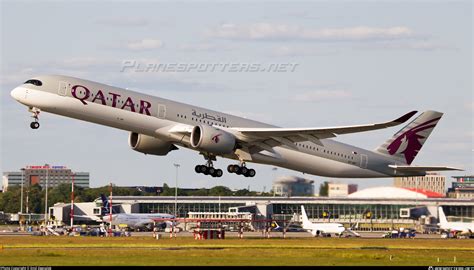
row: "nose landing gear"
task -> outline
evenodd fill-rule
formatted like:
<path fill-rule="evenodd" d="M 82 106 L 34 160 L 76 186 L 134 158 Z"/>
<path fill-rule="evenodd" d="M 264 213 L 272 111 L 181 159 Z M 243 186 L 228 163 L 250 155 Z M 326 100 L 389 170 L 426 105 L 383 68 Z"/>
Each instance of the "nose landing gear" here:
<path fill-rule="evenodd" d="M 30 107 L 28 111 L 32 113 L 32 115 L 31 117 L 35 120 L 29 124 L 32 129 L 38 129 L 40 127 L 39 120 L 40 109 L 33 107 L 31 109 Z"/>

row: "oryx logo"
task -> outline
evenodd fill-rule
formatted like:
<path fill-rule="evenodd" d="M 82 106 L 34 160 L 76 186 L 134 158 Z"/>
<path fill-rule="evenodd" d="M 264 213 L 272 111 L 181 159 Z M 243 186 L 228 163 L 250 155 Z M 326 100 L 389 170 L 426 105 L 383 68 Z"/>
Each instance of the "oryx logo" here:
<path fill-rule="evenodd" d="M 219 137 L 223 134 L 221 133 L 218 134 L 213 136 L 211 139 L 214 143 L 218 143 L 220 141 Z"/>
<path fill-rule="evenodd" d="M 388 152 L 392 155 L 397 154 L 404 154 L 407 164 L 411 164 L 417 154 L 422 146 L 422 142 L 419 140 L 427 138 L 417 133 L 425 130 L 434 128 L 441 116 L 418 125 L 404 132 L 393 141 L 387 148 Z"/>

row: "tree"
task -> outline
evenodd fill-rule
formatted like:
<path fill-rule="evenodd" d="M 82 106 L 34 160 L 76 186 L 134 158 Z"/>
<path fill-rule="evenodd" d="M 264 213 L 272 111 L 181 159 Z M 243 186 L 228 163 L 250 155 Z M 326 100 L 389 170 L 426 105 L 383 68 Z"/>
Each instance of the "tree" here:
<path fill-rule="evenodd" d="M 323 197 L 328 196 L 328 183 L 326 180 L 324 183 L 320 184 L 319 195 L 319 196 Z"/>
<path fill-rule="evenodd" d="M 207 189 L 203 188 L 200 189 L 196 191 L 192 191 L 188 192 L 188 195 L 191 196 L 208 196 L 209 193 Z"/>
<path fill-rule="evenodd" d="M 228 187 L 222 186 L 215 186 L 209 190 L 209 196 L 232 196 L 233 194 L 233 193 Z"/>
<path fill-rule="evenodd" d="M 241 189 L 239 190 L 238 190 L 232 195 L 237 196 L 250 196 L 251 192 L 247 189 Z"/>

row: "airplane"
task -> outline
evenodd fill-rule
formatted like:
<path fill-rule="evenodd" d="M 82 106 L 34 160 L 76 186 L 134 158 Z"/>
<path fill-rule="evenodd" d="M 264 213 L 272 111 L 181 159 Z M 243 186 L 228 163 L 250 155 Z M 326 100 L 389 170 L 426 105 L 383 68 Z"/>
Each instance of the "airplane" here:
<path fill-rule="evenodd" d="M 462 235 L 466 235 L 470 236 L 474 231 L 474 224 L 472 221 L 471 223 L 465 222 L 448 222 L 443 210 L 442 206 L 438 207 L 439 215 L 439 221 L 438 225 L 444 232 L 447 237 L 447 233 L 452 232 L 454 236 Z"/>
<path fill-rule="evenodd" d="M 167 227 L 171 227 L 173 222 L 168 220 L 161 222 L 156 222 L 157 219 L 173 219 L 176 217 L 170 214 L 156 213 L 135 213 L 131 214 L 123 213 L 114 213 L 113 208 L 112 209 L 112 215 L 110 215 L 110 205 L 108 200 L 103 193 L 101 197 L 103 203 L 102 210 L 102 221 L 110 224 L 110 218 L 112 218 L 112 225 L 126 224 L 128 227 L 136 229 L 146 228 L 151 230 L 153 226 L 161 227 L 163 230 Z"/>
<path fill-rule="evenodd" d="M 301 208 L 302 214 L 302 225 L 303 229 L 311 233 L 314 237 L 319 236 L 329 236 L 330 234 L 334 234 L 337 236 L 342 236 L 342 233 L 346 231 L 346 228 L 342 225 L 344 224 L 336 223 L 314 223 L 310 222 L 306 213 L 304 206 L 302 204 Z"/>
<path fill-rule="evenodd" d="M 237 160 L 239 164 L 232 164 L 227 167 L 227 172 L 254 178 L 256 171 L 246 166 L 247 162 L 271 165 L 319 176 L 347 178 L 370 178 L 408 176 L 424 176 L 427 171 L 462 170 L 457 168 L 442 166 L 411 166 L 411 164 L 443 114 L 435 111 L 425 111 L 373 151 L 342 143 L 329 139 L 340 135 L 382 129 L 398 125 L 410 119 L 418 111 L 412 111 L 392 121 L 361 125 L 314 128 L 284 128 L 199 107 L 78 78 L 58 75 L 45 75 L 30 79 L 11 91 L 11 96 L 20 103 L 26 106 L 34 119 L 29 126 L 33 129 L 39 129 L 39 116 L 42 111 L 129 131 L 129 144 L 132 149 L 141 153 L 162 156 L 166 155 L 180 146 L 197 151 L 207 160 L 206 165 L 195 165 L 195 172 L 218 177 L 223 176 L 223 170 L 214 167 L 213 162 L 219 157 Z"/>

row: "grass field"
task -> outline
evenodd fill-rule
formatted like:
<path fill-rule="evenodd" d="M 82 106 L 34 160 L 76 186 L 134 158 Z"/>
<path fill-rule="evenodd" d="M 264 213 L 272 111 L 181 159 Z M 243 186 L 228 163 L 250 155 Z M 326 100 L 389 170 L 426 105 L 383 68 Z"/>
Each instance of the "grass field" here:
<path fill-rule="evenodd" d="M 427 266 L 446 265 L 474 265 L 474 240 L 425 239 L 377 239 L 335 238 L 252 239 L 198 240 L 188 237 L 156 240 L 150 237 L 130 237 L 126 238 L 114 237 L 107 238 L 87 237 L 43 237 L 26 236 L 22 237 L 0 237 L 0 266 L 23 265 L 79 265 L 204 265 L 423 265 Z"/>

